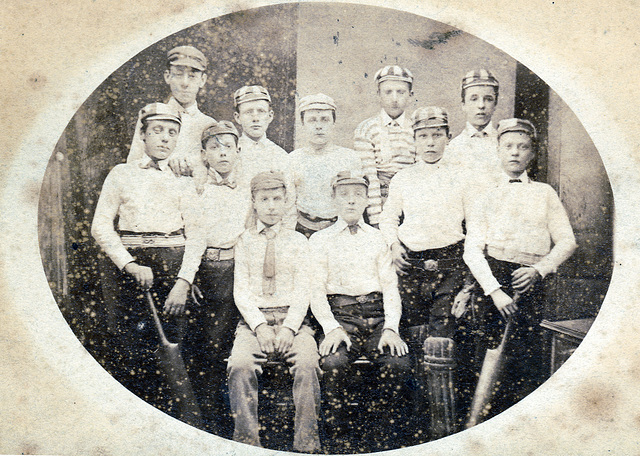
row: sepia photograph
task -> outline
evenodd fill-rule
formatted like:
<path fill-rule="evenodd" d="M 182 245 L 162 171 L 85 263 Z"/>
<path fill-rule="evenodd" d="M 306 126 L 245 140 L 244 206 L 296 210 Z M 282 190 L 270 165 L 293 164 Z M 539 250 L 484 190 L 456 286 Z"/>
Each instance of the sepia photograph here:
<path fill-rule="evenodd" d="M 213 5 L 176 11 L 118 45 L 60 99 L 61 113 L 42 106 L 32 125 L 39 153 L 17 161 L 6 174 L 5 207 L 22 215 L 3 222 L 17 237 L 4 248 L 6 271 L 23 255 L 30 259 L 7 276 L 5 323 L 7 350 L 6 422 L 1 431 L 4 454 L 275 454 L 270 450 L 308 454 L 365 454 L 394 450 L 401 454 L 568 454 L 628 454 L 638 443 L 609 439 L 638 432 L 637 402 L 618 414 L 616 406 L 636 388 L 633 331 L 633 293 L 623 291 L 618 308 L 607 307 L 616 291 L 634 289 L 636 245 L 620 237 L 621 226 L 636 240 L 635 181 L 627 176 L 637 164 L 626 136 L 605 129 L 620 116 L 601 111 L 599 96 L 585 92 L 559 58 L 512 50 L 504 26 L 489 18 L 491 33 L 464 24 L 478 12 L 433 4 L 390 8 L 384 3 L 295 2 L 274 4 Z M 14 388 L 40 372 L 33 358 L 51 367 L 46 387 Z M 28 83 L 34 88 L 48 84 L 45 74 L 31 74 Z M 60 431 L 74 437 L 47 439 L 61 415 Z M 51 403 L 42 415 L 32 403 Z M 48 146 L 36 139 L 46 129 Z"/>

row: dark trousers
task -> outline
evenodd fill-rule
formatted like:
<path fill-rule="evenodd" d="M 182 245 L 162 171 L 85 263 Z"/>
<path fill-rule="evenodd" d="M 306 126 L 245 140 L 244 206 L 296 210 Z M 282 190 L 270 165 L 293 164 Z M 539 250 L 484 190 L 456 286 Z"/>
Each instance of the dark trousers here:
<path fill-rule="evenodd" d="M 514 404 L 537 388 L 546 379 L 546 371 L 544 359 L 542 330 L 540 324 L 544 316 L 543 291 L 543 281 L 539 280 L 534 287 L 520 297 L 517 302 L 518 310 L 513 319 L 513 330 L 506 346 L 506 361 L 499 389 L 496 393 L 490 416 L 498 414 Z M 487 298 L 481 312 L 482 335 L 486 348 L 494 348 L 500 343 L 506 324 L 493 304 L 491 299 Z M 514 291 L 511 285 L 511 273 L 523 265 L 498 260 L 488 257 L 488 262 L 494 275 L 504 290 L 509 296 L 513 296 Z"/>
<path fill-rule="evenodd" d="M 113 267 L 112 276 L 116 278 L 117 288 L 115 292 L 116 299 L 114 303 L 116 307 L 111 313 L 114 342 L 112 366 L 117 366 L 113 374 L 124 386 L 144 400 L 177 417 L 177 412 L 170 388 L 159 372 L 159 367 L 155 353 L 158 347 L 158 333 L 153 321 L 144 292 L 130 275 Z M 185 317 L 174 317 L 163 314 L 162 310 L 167 297 L 175 282 L 182 260 L 184 247 L 151 247 L 128 249 L 138 264 L 152 268 L 154 276 L 153 286 L 150 290 L 157 308 L 167 338 L 172 342 L 180 342 L 184 334 L 185 326 Z"/>
<path fill-rule="evenodd" d="M 376 427 L 374 423 L 362 422 L 363 414 L 358 412 L 351 420 L 348 404 L 353 400 L 346 393 L 354 375 L 353 362 L 363 355 L 375 364 L 379 371 L 379 376 L 376 384 L 379 394 L 376 404 L 361 404 L 375 411 L 373 415 L 383 428 L 378 429 L 379 435 L 389 439 L 398 438 L 399 429 L 394 429 L 393 422 L 399 423 L 397 418 L 401 397 L 411 366 L 409 356 L 391 356 L 387 349 L 381 354 L 377 348 L 384 327 L 384 312 L 381 298 L 371 302 L 359 303 L 337 307 L 332 304 L 332 310 L 336 319 L 347 332 L 353 345 L 348 352 L 343 343 L 336 352 L 321 359 L 320 364 L 323 371 L 323 391 L 326 404 L 325 419 L 329 434 L 334 437 L 344 436 L 348 432 L 354 432 L 358 429 Z M 328 301 L 332 303 L 331 294 Z"/>
<path fill-rule="evenodd" d="M 205 425 L 209 431 L 226 438 L 230 438 L 233 431 L 233 423 L 230 413 L 226 383 L 226 359 L 230 354 L 234 332 L 240 317 L 233 299 L 234 260 L 211 261 L 203 259 L 194 283 L 198 286 L 204 297 L 193 307 L 187 334 L 184 341 L 185 360 L 196 396 L 203 414 Z"/>

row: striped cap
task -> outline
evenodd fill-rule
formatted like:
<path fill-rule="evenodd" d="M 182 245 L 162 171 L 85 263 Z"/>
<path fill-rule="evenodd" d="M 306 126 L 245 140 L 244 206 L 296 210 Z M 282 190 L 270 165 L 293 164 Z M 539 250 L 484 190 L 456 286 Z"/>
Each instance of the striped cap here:
<path fill-rule="evenodd" d="M 318 94 L 306 96 L 300 99 L 299 105 L 299 109 L 300 113 L 313 109 L 324 110 L 331 110 L 336 111 L 336 106 L 335 101 L 330 97 L 322 93 L 318 93 Z"/>
<path fill-rule="evenodd" d="M 178 46 L 168 51 L 167 55 L 168 63 L 172 65 L 182 65 L 191 67 L 201 71 L 205 71 L 208 63 L 207 59 L 203 53 L 194 47 L 190 46 Z"/>
<path fill-rule="evenodd" d="M 377 71 L 374 77 L 374 82 L 378 85 L 382 82 L 388 80 L 395 80 L 407 82 L 410 84 L 413 84 L 413 76 L 411 72 L 407 69 L 396 65 L 389 65 L 384 67 Z"/>
<path fill-rule="evenodd" d="M 282 172 L 274 171 L 267 171 L 259 173 L 252 178 L 250 185 L 252 193 L 261 190 L 267 190 L 281 188 L 286 188 L 284 175 Z"/>
<path fill-rule="evenodd" d="M 487 70 L 483 69 L 474 70 L 467 73 L 462 80 L 462 90 L 474 86 L 484 85 L 488 86 L 499 87 L 499 83 L 492 73 Z"/>
<path fill-rule="evenodd" d="M 234 94 L 234 106 L 236 107 L 241 104 L 246 102 L 258 100 L 265 100 L 271 104 L 271 98 L 267 89 L 262 86 L 258 85 L 254 85 L 252 86 L 244 86 L 237 90 Z"/>
<path fill-rule="evenodd" d="M 179 112 L 168 104 L 162 103 L 152 103 L 147 105 L 139 111 L 139 118 L 141 122 L 148 122 L 152 120 L 167 120 L 176 122 L 181 125 L 181 117 Z"/>
<path fill-rule="evenodd" d="M 448 127 L 448 114 L 446 110 L 440 107 L 434 106 L 427 107 L 419 108 L 411 115 L 412 127 L 414 131 L 425 128 L 434 127 Z"/>
<path fill-rule="evenodd" d="M 361 170 L 348 170 L 339 172 L 332 180 L 332 189 L 340 185 L 357 184 L 365 185 L 368 189 L 369 183 L 368 179 Z"/>
<path fill-rule="evenodd" d="M 212 137 L 219 135 L 225 134 L 229 134 L 234 135 L 238 140 L 239 136 L 238 131 L 232 122 L 224 120 L 215 122 L 206 128 L 203 132 L 201 136 L 201 141 L 203 145 L 206 144 L 207 140 Z"/>
<path fill-rule="evenodd" d="M 533 140 L 537 139 L 537 134 L 535 126 L 529 121 L 525 119 L 512 118 L 501 120 L 498 124 L 497 133 L 499 137 L 508 132 L 519 132 L 524 133 L 530 136 Z"/>

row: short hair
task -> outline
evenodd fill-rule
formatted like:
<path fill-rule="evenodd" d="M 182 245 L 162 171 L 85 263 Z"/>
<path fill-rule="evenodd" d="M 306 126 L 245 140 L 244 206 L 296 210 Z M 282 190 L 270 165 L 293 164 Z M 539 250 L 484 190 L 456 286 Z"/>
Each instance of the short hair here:
<path fill-rule="evenodd" d="M 495 86 L 492 86 L 486 85 L 493 88 L 495 93 L 496 100 L 496 102 L 499 96 L 499 87 Z M 461 88 L 461 98 L 463 104 L 465 101 L 465 97 L 467 88 L 463 88 L 462 90 Z M 476 87 L 474 86 L 473 86 L 471 87 Z"/>
<path fill-rule="evenodd" d="M 441 128 L 445 129 L 447 137 L 448 135 L 449 137 L 450 131 L 449 126 L 440 126 L 436 127 L 424 127 L 427 128 Z M 416 133 L 425 128 L 421 128 L 417 130 L 414 130 L 413 134 L 414 140 L 416 137 Z"/>
<path fill-rule="evenodd" d="M 209 136 L 203 139 L 201 143 L 202 147 L 202 149 L 206 149 L 207 145 L 211 139 L 215 138 L 224 134 L 228 134 L 234 138 L 235 144 L 237 147 L 239 141 L 237 137 L 231 133 L 223 133 L 219 135 Z"/>
<path fill-rule="evenodd" d="M 304 116 L 307 111 L 304 111 L 300 113 L 301 121 L 303 125 L 304 123 Z M 336 122 L 336 112 L 335 110 L 331 110 L 334 123 Z M 329 110 L 328 108 L 327 110 Z"/>
<path fill-rule="evenodd" d="M 145 134 L 148 127 L 149 122 L 158 119 L 145 119 L 141 120 L 140 132 L 141 134 Z M 172 120 L 164 119 L 168 121 L 175 123 L 177 126 L 179 132 L 181 129 L 181 125 L 179 122 Z"/>

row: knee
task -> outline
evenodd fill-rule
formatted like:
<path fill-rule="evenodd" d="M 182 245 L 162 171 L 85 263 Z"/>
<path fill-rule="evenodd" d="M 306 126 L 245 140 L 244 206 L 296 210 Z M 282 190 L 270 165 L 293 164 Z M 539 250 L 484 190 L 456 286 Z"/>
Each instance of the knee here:
<path fill-rule="evenodd" d="M 349 359 L 346 353 L 340 350 L 335 353 L 330 354 L 326 356 L 321 359 L 320 363 L 322 370 L 326 373 L 336 373 L 343 370 L 347 368 L 349 364 Z"/>
<path fill-rule="evenodd" d="M 407 374 L 411 371 L 412 364 L 411 359 L 408 355 L 403 356 L 388 356 L 383 362 L 381 366 L 381 370 L 385 375 L 393 377 L 401 377 Z"/>
<path fill-rule="evenodd" d="M 246 353 L 233 353 L 228 362 L 227 370 L 230 377 L 235 375 L 242 374 L 246 375 L 253 373 L 257 373 L 259 369 L 259 365 L 256 361 L 250 354 Z"/>

